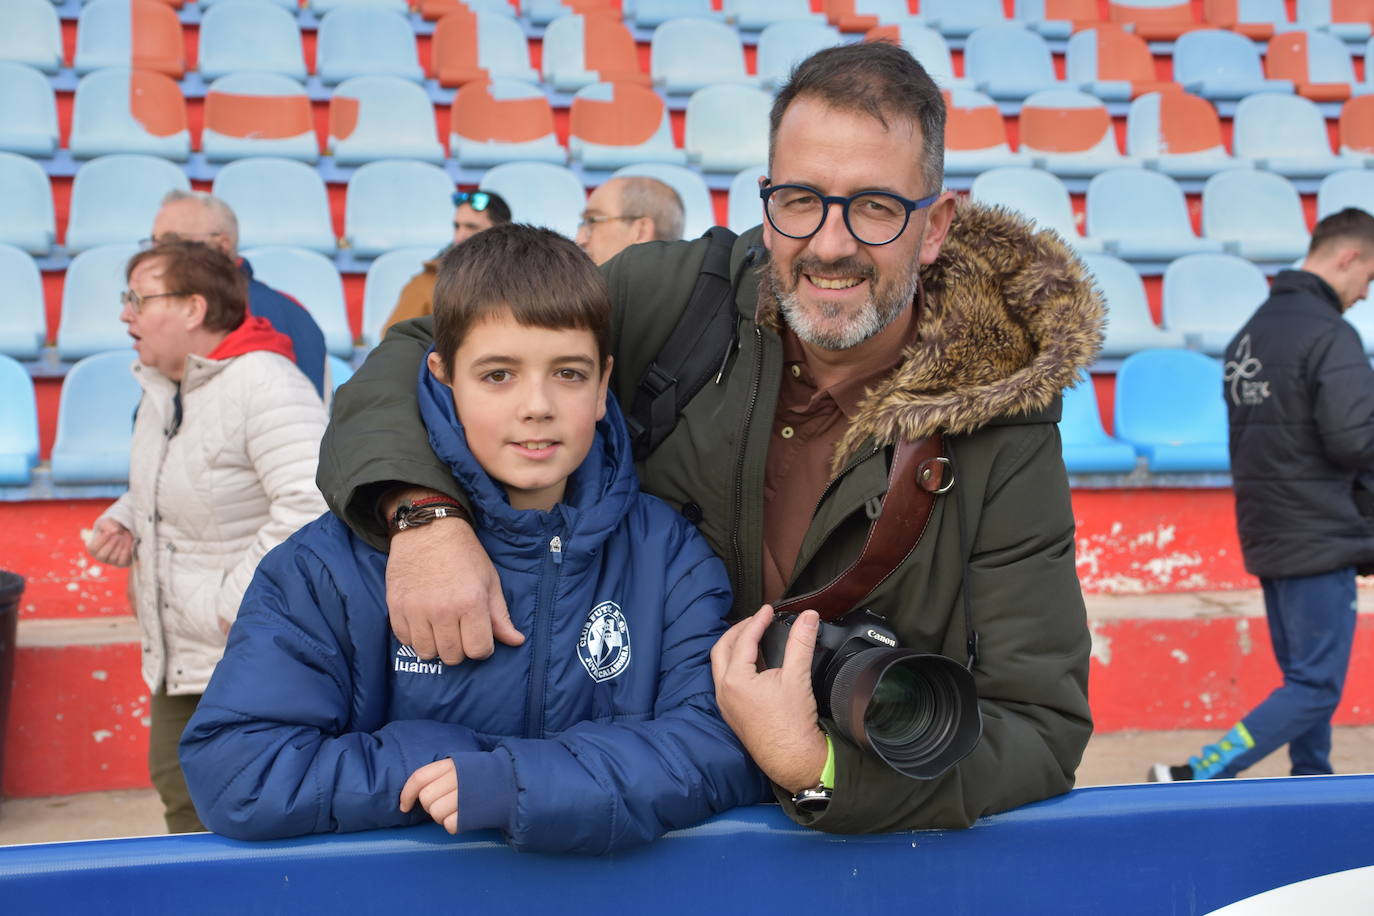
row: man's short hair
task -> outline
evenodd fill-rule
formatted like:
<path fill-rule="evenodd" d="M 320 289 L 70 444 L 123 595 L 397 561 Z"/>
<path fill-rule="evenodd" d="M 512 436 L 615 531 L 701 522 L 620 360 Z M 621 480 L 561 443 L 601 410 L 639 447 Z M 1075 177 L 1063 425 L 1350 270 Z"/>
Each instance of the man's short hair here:
<path fill-rule="evenodd" d="M 660 180 L 645 176 L 623 176 L 618 179 L 622 184 L 622 209 L 625 214 L 651 218 L 654 228 L 654 241 L 674 241 L 682 239 L 685 216 L 683 203 L 679 194 L 672 186 Z"/>
<path fill-rule="evenodd" d="M 465 204 L 472 207 L 475 211 L 486 213 L 491 221 L 493 226 L 507 224 L 513 220 L 509 204 L 498 193 L 482 190 L 468 192 L 456 191 L 452 197 L 455 208 Z M 486 196 L 487 202 L 486 206 L 479 209 L 473 205 L 472 197 L 477 194 L 482 194 Z"/>
<path fill-rule="evenodd" d="M 230 331 L 242 324 L 247 314 L 247 281 L 245 275 L 231 259 L 218 249 L 200 242 L 181 240 L 157 244 L 136 253 L 126 265 L 126 282 L 142 263 L 156 261 L 160 278 L 167 292 L 187 295 L 198 294 L 205 298 L 207 305 L 203 326 L 210 331 Z"/>
<path fill-rule="evenodd" d="M 177 189 L 172 189 L 163 196 L 160 203 L 162 207 L 184 200 L 194 200 L 213 215 L 214 231 L 225 234 L 231 240 L 231 247 L 237 248 L 239 229 L 236 216 L 232 208 L 221 199 L 207 192 Z"/>
<path fill-rule="evenodd" d="M 1314 254 L 1327 245 L 1342 241 L 1358 243 L 1368 251 L 1374 251 L 1374 216 L 1362 209 L 1354 207 L 1347 207 L 1320 220 L 1314 228 L 1309 247 L 1309 254 Z"/>
<path fill-rule="evenodd" d="M 523 224 L 513 223 L 493 227 L 446 251 L 438 267 L 433 303 L 435 348 L 447 372 L 452 375 L 452 360 L 470 329 L 482 320 L 508 311 L 518 324 L 557 330 L 581 329 L 590 331 L 597 342 L 598 357 L 603 360 L 611 353 L 611 307 L 609 293 L 601 273 L 574 242 L 550 230 Z"/>
<path fill-rule="evenodd" d="M 889 118 L 907 118 L 919 126 L 922 136 L 922 166 L 925 183 L 923 194 L 933 194 L 942 191 L 946 108 L 942 94 L 925 69 L 901 46 L 882 40 L 830 47 L 817 52 L 798 64 L 787 82 L 777 93 L 770 114 L 769 163 L 771 167 L 776 151 L 776 136 L 786 110 L 796 98 L 815 97 L 840 110 L 857 111 L 870 115 L 889 128 Z"/>

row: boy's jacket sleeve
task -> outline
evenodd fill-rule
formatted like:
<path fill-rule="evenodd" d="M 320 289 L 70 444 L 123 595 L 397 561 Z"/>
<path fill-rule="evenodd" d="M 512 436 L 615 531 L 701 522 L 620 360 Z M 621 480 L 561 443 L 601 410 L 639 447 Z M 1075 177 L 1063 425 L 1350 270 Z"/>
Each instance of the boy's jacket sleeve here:
<path fill-rule="evenodd" d="M 191 795 L 203 823 L 217 833 L 239 839 L 269 839 L 324 832 L 342 832 L 419 823 L 428 818 L 418 805 L 405 815 L 398 808 L 401 788 L 411 773 L 422 765 L 477 746 L 469 728 L 435 721 L 397 721 L 382 725 L 387 699 L 381 664 L 364 684 L 355 677 L 351 636 L 342 628 L 344 600 L 318 557 L 291 540 L 266 555 L 247 591 L 226 651 L 180 743 L 181 763 Z M 383 657 L 388 644 L 386 614 L 373 614 Z M 375 730 L 347 731 L 351 718 L 380 723 Z"/>

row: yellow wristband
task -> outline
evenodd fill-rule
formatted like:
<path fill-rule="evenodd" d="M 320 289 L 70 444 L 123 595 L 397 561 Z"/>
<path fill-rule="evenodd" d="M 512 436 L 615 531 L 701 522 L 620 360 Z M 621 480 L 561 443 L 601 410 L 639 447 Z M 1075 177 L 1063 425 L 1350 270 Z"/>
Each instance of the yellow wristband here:
<path fill-rule="evenodd" d="M 835 787 L 835 752 L 833 742 L 830 736 L 826 733 L 827 753 L 827 759 L 822 772 L 820 780 L 820 785 L 825 788 L 832 789 Z"/>

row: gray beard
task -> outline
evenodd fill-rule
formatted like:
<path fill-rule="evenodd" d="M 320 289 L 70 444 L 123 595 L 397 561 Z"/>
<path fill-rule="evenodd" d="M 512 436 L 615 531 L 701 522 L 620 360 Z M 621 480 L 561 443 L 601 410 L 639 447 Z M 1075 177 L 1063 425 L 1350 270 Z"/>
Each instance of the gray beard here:
<path fill-rule="evenodd" d="M 771 286 L 784 321 L 800 340 L 822 349 L 840 351 L 857 346 L 884 330 L 915 300 L 919 284 L 918 265 L 913 265 L 912 271 L 887 295 L 870 282 L 870 293 L 855 315 L 838 328 L 825 326 L 806 312 L 796 291 L 801 279 L 799 275 L 791 292 L 784 292 L 774 264 L 770 262 Z M 827 306 L 820 309 L 820 319 L 833 320 L 841 314 L 839 307 Z"/>

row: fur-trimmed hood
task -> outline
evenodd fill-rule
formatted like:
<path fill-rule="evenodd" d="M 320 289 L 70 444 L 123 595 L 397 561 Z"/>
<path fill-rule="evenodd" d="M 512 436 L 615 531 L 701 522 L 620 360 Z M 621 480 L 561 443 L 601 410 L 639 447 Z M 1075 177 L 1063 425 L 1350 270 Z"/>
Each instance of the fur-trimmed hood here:
<path fill-rule="evenodd" d="M 923 305 L 918 316 L 918 341 L 906 351 L 904 365 L 866 394 L 857 417 L 837 447 L 834 463 L 839 467 L 869 440 L 884 445 L 941 431 L 953 435 L 972 431 L 999 417 L 1033 414 L 1048 408 L 1095 358 L 1101 346 L 1106 319 L 1103 301 L 1084 265 L 1054 231 L 1036 231 L 1030 221 L 1010 210 L 959 200 L 954 220 L 937 261 L 922 268 Z M 757 321 L 766 326 L 777 324 L 777 305 L 767 293 L 760 297 Z"/>

